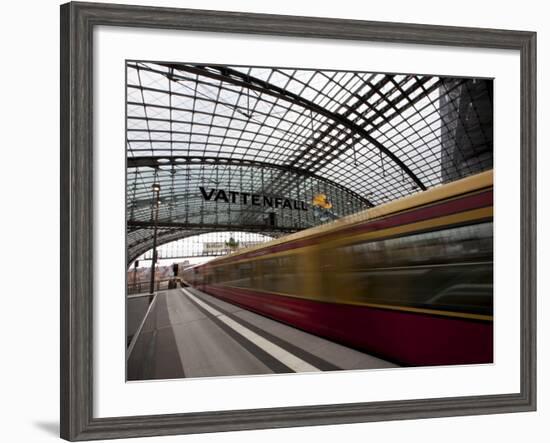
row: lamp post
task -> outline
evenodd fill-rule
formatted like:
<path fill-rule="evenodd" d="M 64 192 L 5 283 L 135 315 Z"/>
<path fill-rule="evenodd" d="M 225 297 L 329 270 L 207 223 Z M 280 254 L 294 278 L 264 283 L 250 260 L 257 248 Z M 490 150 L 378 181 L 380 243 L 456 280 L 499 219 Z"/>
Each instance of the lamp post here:
<path fill-rule="evenodd" d="M 139 260 L 135 260 L 134 264 L 133 281 L 134 293 L 138 293 L 139 292 L 137 288 L 137 269 L 139 265 Z"/>
<path fill-rule="evenodd" d="M 154 292 L 155 278 L 155 267 L 157 260 L 157 239 L 158 217 L 160 201 L 160 183 L 153 183 L 152 187 L 153 193 L 152 211 L 153 225 L 153 249 L 151 269 L 150 284 L 150 301 L 152 301 L 153 296 Z"/>

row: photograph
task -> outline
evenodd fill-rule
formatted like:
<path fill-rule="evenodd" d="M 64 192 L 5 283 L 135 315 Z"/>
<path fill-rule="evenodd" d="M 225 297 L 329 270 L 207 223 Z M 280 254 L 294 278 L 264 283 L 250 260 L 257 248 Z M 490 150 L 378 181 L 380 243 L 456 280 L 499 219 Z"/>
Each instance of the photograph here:
<path fill-rule="evenodd" d="M 23 57 L 36 59 L 30 69 L 5 70 L 15 103 L 5 108 L 15 119 L 6 132 L 8 151 L 18 149 L 17 136 L 32 135 L 36 169 L 7 168 L 8 215 L 23 234 L 8 229 L 10 241 L 31 240 L 37 217 L 28 217 L 27 227 L 10 207 L 33 204 L 41 215 L 58 206 L 60 217 L 41 227 L 44 239 L 57 241 L 59 264 L 57 272 L 28 257 L 15 262 L 20 273 L 32 261 L 39 276 L 8 278 L 16 286 L 32 277 L 40 289 L 32 300 L 14 286 L 6 309 L 13 364 L 7 365 L 8 403 L 36 421 L 27 427 L 12 419 L 8 436 L 38 442 L 43 434 L 72 441 L 148 438 L 152 441 L 346 441 L 382 440 L 433 443 L 445 435 L 451 443 L 481 439 L 514 442 L 536 437 L 548 421 L 542 405 L 548 396 L 537 378 L 550 353 L 539 343 L 546 327 L 537 294 L 541 294 L 540 219 L 546 208 L 537 189 L 548 177 L 536 171 L 548 152 L 539 122 L 548 39 L 541 7 L 509 6 L 507 14 L 494 14 L 495 6 L 467 0 L 451 14 L 423 0 L 418 4 L 397 0 L 392 3 L 318 2 L 312 5 L 291 0 L 246 4 L 246 0 L 179 0 L 106 3 L 93 0 L 52 5 L 36 3 L 25 46 L 7 46 L 12 66 L 26 66 Z M 57 305 L 39 291 L 53 278 L 60 288 Z M 48 133 L 58 138 L 58 157 L 41 140 Z M 28 254 L 25 248 L 7 243 L 5 256 Z M 7 20 L 7 32 L 18 38 L 17 20 Z M 20 391 L 39 393 L 31 404 Z M 21 200 L 21 187 L 31 195 Z M 28 342 L 18 340 L 25 329 Z"/>
<path fill-rule="evenodd" d="M 436 73 L 410 73 L 351 71 L 294 66 L 251 66 L 173 61 L 126 59 L 125 68 L 126 286 L 125 303 L 126 382 L 190 378 L 252 376 L 329 371 L 397 370 L 401 368 L 466 365 L 494 364 L 493 309 L 494 302 L 493 247 L 493 78 L 440 76 Z"/>
<path fill-rule="evenodd" d="M 5 3 L 2 25 L 3 194 L 2 386 L 2 441 L 9 443 L 109 442 L 132 443 L 546 443 L 550 420 L 550 386 L 543 377 L 550 369 L 550 304 L 544 294 L 550 293 L 550 217 L 550 176 L 542 168 L 550 158 L 550 134 L 544 125 L 550 118 L 550 10 L 543 1 L 507 2 L 464 0 L 447 8 L 433 0 L 352 1 L 148 0 L 32 0 Z"/>

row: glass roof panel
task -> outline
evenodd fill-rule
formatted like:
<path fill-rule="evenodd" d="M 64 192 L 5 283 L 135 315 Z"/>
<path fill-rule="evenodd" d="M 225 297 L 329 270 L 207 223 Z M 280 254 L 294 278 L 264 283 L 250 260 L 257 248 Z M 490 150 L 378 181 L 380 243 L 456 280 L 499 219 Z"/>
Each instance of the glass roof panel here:
<path fill-rule="evenodd" d="M 350 211 L 382 203 L 487 169 L 492 168 L 492 80 L 442 77 L 422 75 L 277 68 L 140 62 L 127 62 L 127 155 L 128 159 L 127 198 L 130 249 L 136 251 L 150 239 L 152 183 L 161 183 L 160 217 L 163 221 L 163 239 L 178 239 L 178 232 L 192 232 L 204 225 L 255 224 L 266 214 L 242 204 L 237 208 L 206 207 L 197 187 L 237 187 L 242 191 L 289 195 L 308 200 L 316 191 L 331 192 L 343 209 L 351 200 L 357 203 Z M 301 229 L 320 221 L 281 213 L 289 228 Z"/>

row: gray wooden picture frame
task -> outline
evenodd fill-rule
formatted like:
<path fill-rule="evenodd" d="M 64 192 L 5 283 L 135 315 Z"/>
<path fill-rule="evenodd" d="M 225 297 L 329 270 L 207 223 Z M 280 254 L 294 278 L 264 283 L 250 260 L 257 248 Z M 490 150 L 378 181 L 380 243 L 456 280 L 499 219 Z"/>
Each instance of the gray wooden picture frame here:
<path fill-rule="evenodd" d="M 61 232 L 61 437 L 69 441 L 303 426 L 466 415 L 534 411 L 536 407 L 536 34 L 531 32 L 318 18 L 87 3 L 70 3 L 61 6 Z M 110 26 L 224 32 L 319 38 L 519 50 L 521 62 L 521 302 L 521 393 L 430 399 L 376 402 L 159 415 L 99 418 L 93 417 L 93 229 L 93 165 L 92 122 L 94 112 L 92 99 L 93 29 L 98 25 Z"/>

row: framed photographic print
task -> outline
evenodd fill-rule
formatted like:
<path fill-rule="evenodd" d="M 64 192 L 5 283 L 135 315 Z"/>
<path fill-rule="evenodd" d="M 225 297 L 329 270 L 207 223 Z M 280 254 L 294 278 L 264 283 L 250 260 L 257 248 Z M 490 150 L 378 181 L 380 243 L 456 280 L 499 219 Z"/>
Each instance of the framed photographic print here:
<path fill-rule="evenodd" d="M 535 339 L 535 124 L 535 33 L 528 32 L 68 2 L 61 7 L 61 437 L 70 441 L 525 411 L 536 408 Z"/>

